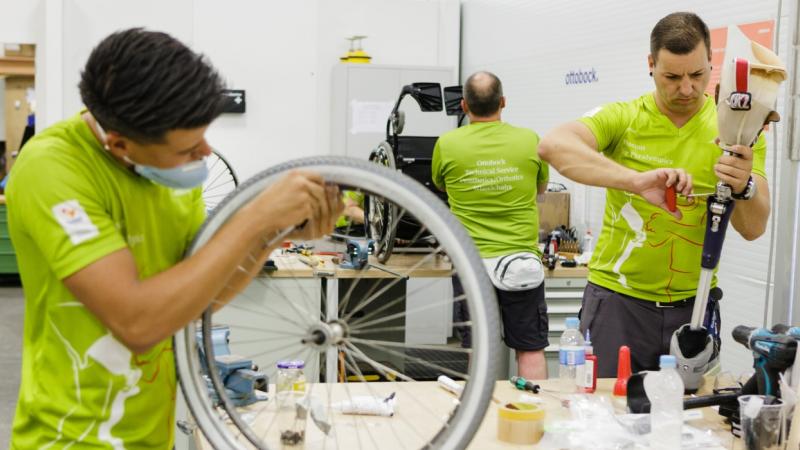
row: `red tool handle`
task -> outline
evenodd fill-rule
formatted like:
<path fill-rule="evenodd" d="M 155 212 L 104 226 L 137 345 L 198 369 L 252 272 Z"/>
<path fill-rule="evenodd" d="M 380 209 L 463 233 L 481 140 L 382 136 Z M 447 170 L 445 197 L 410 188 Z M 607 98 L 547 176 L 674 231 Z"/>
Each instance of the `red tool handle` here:
<path fill-rule="evenodd" d="M 665 200 L 667 207 L 670 212 L 674 212 L 677 211 L 676 200 L 676 191 L 674 185 L 666 188 L 665 196 Z"/>

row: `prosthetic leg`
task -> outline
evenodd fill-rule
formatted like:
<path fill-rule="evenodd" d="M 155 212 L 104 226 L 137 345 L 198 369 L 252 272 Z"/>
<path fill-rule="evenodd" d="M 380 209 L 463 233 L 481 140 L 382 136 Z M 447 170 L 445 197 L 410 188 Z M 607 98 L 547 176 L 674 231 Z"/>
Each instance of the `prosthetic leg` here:
<path fill-rule="evenodd" d="M 780 83 L 786 79 L 786 70 L 777 55 L 768 49 L 747 39 L 736 26 L 728 28 L 728 44 L 726 48 L 726 60 L 723 66 L 717 96 L 718 128 L 721 148 L 728 155 L 734 155 L 730 150 L 732 145 L 752 146 L 766 123 L 780 120 L 779 116 L 773 109 Z M 701 261 L 701 269 L 691 322 L 682 326 L 672 336 L 670 352 L 676 357 L 679 371 L 687 391 L 696 391 L 700 386 L 705 372 L 716 365 L 718 357 L 718 347 L 714 339 L 703 325 L 715 269 L 719 261 L 727 227 L 735 205 L 731 186 L 718 181 L 714 194 L 708 198 L 706 228 Z"/>

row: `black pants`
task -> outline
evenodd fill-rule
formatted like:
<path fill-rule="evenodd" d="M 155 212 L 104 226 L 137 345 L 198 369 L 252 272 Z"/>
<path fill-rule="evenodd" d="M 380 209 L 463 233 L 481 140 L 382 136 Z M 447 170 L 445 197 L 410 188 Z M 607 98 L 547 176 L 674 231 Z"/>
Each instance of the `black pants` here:
<path fill-rule="evenodd" d="M 549 345 L 548 336 L 549 328 L 544 282 L 538 287 L 530 290 L 520 291 L 506 291 L 495 288 L 495 292 L 499 305 L 503 328 L 502 333 L 504 341 L 509 348 L 522 351 L 534 351 L 541 350 Z M 457 299 L 463 295 L 463 289 L 457 277 L 452 277 L 453 293 L 455 299 L 453 319 L 455 324 L 466 322 L 470 320 L 469 312 L 465 301 Z M 454 327 L 462 342 L 462 347 L 471 347 L 471 331 L 469 326 L 455 325 Z"/>
<path fill-rule="evenodd" d="M 691 298 L 674 303 L 675 307 L 662 308 L 657 306 L 656 302 L 634 298 L 588 282 L 585 288 L 580 316 L 580 327 L 583 334 L 589 329 L 595 354 L 598 358 L 598 376 L 608 378 L 617 376 L 618 351 L 620 346 L 627 345 L 631 351 L 631 366 L 633 373 L 643 370 L 658 370 L 660 355 L 670 354 L 670 341 L 673 334 L 679 327 L 690 322 L 693 310 L 694 299 Z M 719 308 L 717 303 L 710 300 L 707 315 L 710 310 L 715 329 L 719 330 Z"/>

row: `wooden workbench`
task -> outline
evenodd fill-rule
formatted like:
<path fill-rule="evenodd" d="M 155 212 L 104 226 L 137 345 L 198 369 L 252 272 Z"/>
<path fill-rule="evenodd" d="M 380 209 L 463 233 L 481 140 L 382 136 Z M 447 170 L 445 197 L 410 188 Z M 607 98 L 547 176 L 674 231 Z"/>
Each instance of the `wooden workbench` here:
<path fill-rule="evenodd" d="M 332 256 L 324 255 L 315 256 L 319 261 L 319 265 L 313 268 L 300 261 L 294 252 L 272 257 L 278 269 L 268 275 L 275 278 L 308 278 L 316 276 L 329 276 L 346 279 L 359 278 L 396 278 L 396 276 L 374 267 L 361 271 L 340 268 L 338 264 L 333 263 Z M 405 274 L 415 278 L 427 278 L 448 277 L 452 276 L 452 266 L 448 258 L 440 255 L 434 256 L 417 253 L 393 254 L 384 266 L 393 271 Z M 588 269 L 584 267 L 566 268 L 559 266 L 554 270 L 545 272 L 547 278 L 585 278 L 588 274 Z M 377 262 L 371 255 L 370 262 Z"/>
<path fill-rule="evenodd" d="M 430 436 L 439 428 L 439 421 L 451 411 L 455 397 L 442 389 L 435 382 L 401 383 L 348 383 L 351 395 L 369 395 L 370 391 L 375 395 L 386 396 L 393 392 L 397 393 L 397 404 L 394 417 L 357 416 L 336 414 L 330 419 L 338 432 L 335 439 L 329 438 L 326 443 L 321 433 L 313 423 L 307 422 L 305 449 L 328 448 L 348 449 L 367 448 L 393 449 L 398 448 L 420 448 L 419 435 Z M 496 383 L 494 393 L 500 404 L 490 402 L 482 423 L 468 448 L 476 450 L 532 448 L 500 442 L 496 438 L 498 406 L 510 402 L 518 401 L 521 392 L 503 380 Z M 702 408 L 703 418 L 688 423 L 694 427 L 714 433 L 723 448 L 742 449 L 743 445 L 740 439 L 734 438 L 720 416 L 712 408 Z M 540 393 L 546 413 L 546 430 L 549 423 L 570 418 L 568 410 L 561 405 L 558 396 Z M 614 379 L 598 380 L 598 390 L 595 394 L 609 397 Z M 342 384 L 333 384 L 330 391 L 333 402 L 346 399 L 347 395 Z M 276 429 L 267 430 L 268 423 L 255 422 L 253 426 L 255 433 L 278 436 Z M 314 385 L 312 395 L 328 396 L 328 386 L 323 383 Z M 199 430 L 195 434 L 198 449 L 211 449 Z M 257 403 L 246 408 L 253 415 L 262 408 L 270 408 L 269 402 Z M 624 413 L 624 400 L 613 401 L 617 413 Z M 554 380 L 539 382 L 545 388 L 554 387 Z M 262 422 L 268 422 L 269 414 L 264 414 Z"/>

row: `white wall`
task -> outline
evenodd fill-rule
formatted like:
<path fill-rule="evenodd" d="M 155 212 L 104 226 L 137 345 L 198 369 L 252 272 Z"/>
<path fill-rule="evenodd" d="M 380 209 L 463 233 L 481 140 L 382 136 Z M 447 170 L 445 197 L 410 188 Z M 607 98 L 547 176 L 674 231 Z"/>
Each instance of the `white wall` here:
<path fill-rule="evenodd" d="M 424 1 L 420 0 L 304 0 L 292 2 L 270 0 L 262 2 L 243 1 L 221 3 L 211 0 L 194 0 L 195 48 L 209 55 L 234 88 L 247 90 L 247 113 L 243 115 L 225 115 L 215 122 L 209 132 L 210 142 L 221 150 L 244 179 L 262 169 L 293 158 L 330 153 L 331 93 L 332 69 L 350 47 L 345 37 L 360 33 L 369 37 L 363 41 L 364 48 L 373 58 L 373 64 L 444 65 L 458 67 L 458 51 L 459 9 L 457 0 Z"/>
<path fill-rule="evenodd" d="M 653 90 L 652 80 L 648 75 L 649 34 L 658 19 L 671 12 L 689 9 L 699 14 L 711 28 L 774 19 L 777 12 L 777 0 L 756 0 L 748 2 L 730 2 L 722 0 L 697 1 L 645 2 L 631 0 L 608 2 L 581 0 L 566 2 L 507 0 L 464 0 L 462 10 L 462 77 L 480 69 L 492 70 L 502 79 L 508 102 L 503 119 L 517 125 L 530 127 L 543 136 L 555 125 L 578 118 L 586 111 L 605 102 L 632 99 Z M 753 363 L 749 352 L 730 338 L 731 327 L 740 324 L 761 325 L 765 306 L 770 233 L 753 242 L 744 242 L 734 230 L 728 234 L 720 269 L 720 286 L 727 292 L 723 302 L 723 364 L 728 370 L 744 371 Z M 574 184 L 556 174 L 552 179 L 566 183 L 573 195 L 571 221 L 577 227 L 590 226 L 597 231 L 602 221 L 604 190 Z M 598 83 L 566 85 L 564 77 L 569 71 L 593 69 L 600 75 Z M 772 168 L 774 158 L 781 153 L 769 134 L 768 141 L 767 171 L 772 184 L 777 180 Z M 780 48 L 787 49 L 785 35 Z"/>
<path fill-rule="evenodd" d="M 131 27 L 140 26 L 168 33 L 188 44 L 192 43 L 193 33 L 191 12 L 193 4 L 192 0 L 174 0 L 166 2 L 154 0 L 141 0 L 134 2 L 119 0 L 63 0 L 63 36 L 54 36 L 55 40 L 61 37 L 63 61 L 62 86 L 63 98 L 62 117 L 68 117 L 78 112 L 82 105 L 78 89 L 80 73 L 91 51 L 101 39 L 115 31 Z"/>
<path fill-rule="evenodd" d="M 45 1 L 14 3 L 0 19 L 0 43 L 7 35 L 14 38 L 5 42 L 27 42 L 45 38 L 50 44 L 48 73 L 37 79 L 37 83 L 50 83 L 56 98 L 41 99 L 43 109 L 57 110 L 39 123 L 49 124 L 75 113 L 81 106 L 77 85 L 80 71 L 91 50 L 104 36 L 118 29 L 135 26 L 168 32 L 208 56 L 233 88 L 247 90 L 247 112 L 243 115 L 223 115 L 208 132 L 209 141 L 225 154 L 241 178 L 246 178 L 267 167 L 292 158 L 329 153 L 330 125 L 331 70 L 348 48 L 347 35 L 367 34 L 363 47 L 373 58 L 373 64 L 431 65 L 459 67 L 459 0 L 314 0 L 276 1 L 237 0 L 225 2 L 210 0 L 176 0 L 172 2 L 107 0 L 52 0 L 47 2 L 51 22 L 54 15 L 61 17 L 61 21 L 37 39 L 31 23 L 43 22 Z"/>

